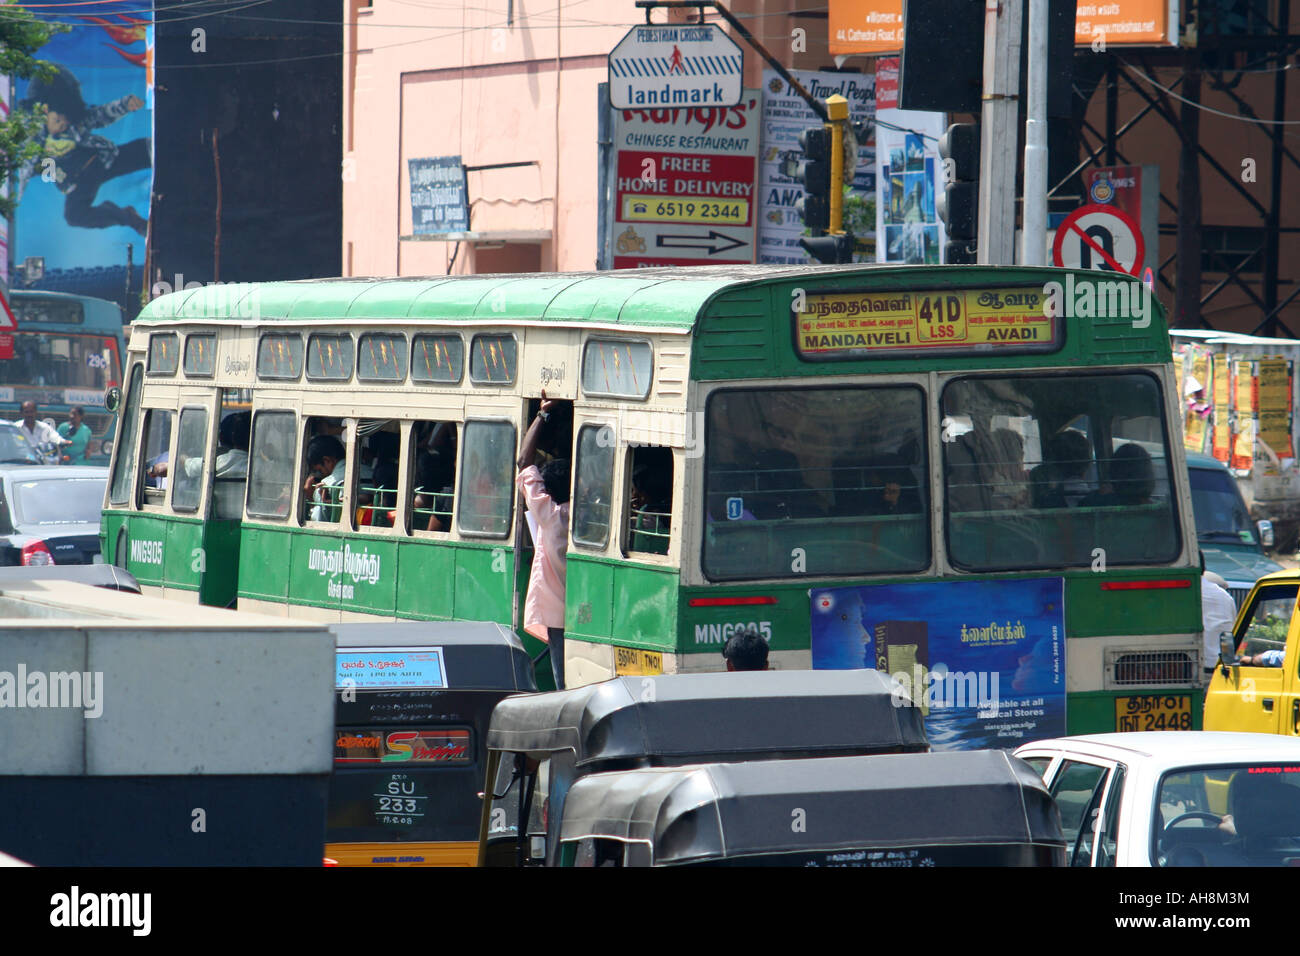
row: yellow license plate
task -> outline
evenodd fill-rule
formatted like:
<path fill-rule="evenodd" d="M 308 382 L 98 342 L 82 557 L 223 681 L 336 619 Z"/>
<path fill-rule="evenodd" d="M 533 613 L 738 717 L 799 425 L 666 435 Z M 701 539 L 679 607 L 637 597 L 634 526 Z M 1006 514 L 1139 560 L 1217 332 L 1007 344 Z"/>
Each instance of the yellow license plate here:
<path fill-rule="evenodd" d="M 615 647 L 615 667 L 616 675 L 654 675 L 662 673 L 662 653 L 632 648 Z"/>
<path fill-rule="evenodd" d="M 1190 695 L 1144 695 L 1138 696 L 1117 697 L 1115 702 L 1116 730 L 1120 732 L 1135 731 L 1171 731 L 1192 729 L 1192 703 Z"/>

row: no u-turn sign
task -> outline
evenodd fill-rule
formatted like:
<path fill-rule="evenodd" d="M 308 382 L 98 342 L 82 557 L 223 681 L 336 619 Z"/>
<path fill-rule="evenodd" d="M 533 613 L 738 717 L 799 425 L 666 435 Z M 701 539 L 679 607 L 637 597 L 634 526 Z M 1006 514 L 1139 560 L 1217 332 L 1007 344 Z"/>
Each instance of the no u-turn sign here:
<path fill-rule="evenodd" d="M 1145 255 L 1145 244 L 1140 227 L 1128 214 L 1113 206 L 1094 204 L 1081 207 L 1070 214 L 1057 229 L 1053 246 L 1053 261 L 1056 266 L 1061 267 L 1120 272 L 1136 276 L 1141 270 Z"/>

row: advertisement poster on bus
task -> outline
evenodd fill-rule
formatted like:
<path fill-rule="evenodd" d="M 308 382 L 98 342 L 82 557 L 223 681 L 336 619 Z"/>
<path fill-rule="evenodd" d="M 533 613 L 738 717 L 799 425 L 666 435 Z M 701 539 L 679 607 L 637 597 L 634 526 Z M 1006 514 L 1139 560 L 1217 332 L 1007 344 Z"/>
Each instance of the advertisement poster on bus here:
<path fill-rule="evenodd" d="M 119 272 L 110 288 L 123 288 L 129 244 L 134 246 L 134 263 L 142 263 L 152 184 L 152 112 L 149 107 L 150 51 L 146 36 L 151 14 L 137 3 L 109 3 L 95 7 L 94 15 L 60 17 L 71 29 L 55 36 L 35 54 L 55 67 L 53 75 L 16 83 L 16 107 L 39 114 L 43 124 L 40 154 L 22 166 L 16 176 L 18 204 L 15 216 L 16 262 L 32 257 L 44 259 L 44 275 L 39 287 L 78 294 L 103 295 L 103 290 L 84 284 L 109 268 Z"/>
<path fill-rule="evenodd" d="M 936 196 L 943 187 L 938 141 L 946 127 L 946 113 L 898 110 L 898 58 L 877 61 L 876 88 L 877 109 L 876 154 L 878 193 L 876 215 L 876 261 L 884 263 L 935 264 L 941 262 L 946 232 L 937 214 Z"/>
<path fill-rule="evenodd" d="M 613 268 L 618 269 L 666 266 L 754 263 L 757 208 L 756 187 L 761 116 L 761 90 L 747 89 L 738 105 L 724 108 L 625 109 L 614 113 L 615 193 L 612 215 Z"/>
<path fill-rule="evenodd" d="M 818 589 L 811 590 L 811 648 L 813 669 L 873 668 L 886 672 L 901 695 L 922 708 L 928 737 L 934 750 L 1012 748 L 1030 740 L 1065 734 L 1065 665 L 1064 582 L 1060 577 L 1015 580 L 917 583 Z"/>
<path fill-rule="evenodd" d="M 763 118 L 759 172 L 760 214 L 758 225 L 758 259 L 759 263 L 807 264 L 813 261 L 798 243 L 807 232 L 794 204 L 805 194 L 801 184 L 781 174 L 782 160 L 803 157 L 797 138 L 806 129 L 821 125 L 821 121 L 798 94 L 773 70 L 763 71 Z M 868 248 L 855 254 L 855 261 L 874 261 L 873 243 L 876 221 L 875 139 L 859 144 L 858 161 L 844 210 L 845 227 L 860 239 L 867 240 Z M 875 76 L 871 74 L 852 74 L 795 70 L 790 73 L 813 96 L 821 101 L 836 93 L 848 99 L 851 122 L 858 125 L 872 118 L 875 111 Z"/>

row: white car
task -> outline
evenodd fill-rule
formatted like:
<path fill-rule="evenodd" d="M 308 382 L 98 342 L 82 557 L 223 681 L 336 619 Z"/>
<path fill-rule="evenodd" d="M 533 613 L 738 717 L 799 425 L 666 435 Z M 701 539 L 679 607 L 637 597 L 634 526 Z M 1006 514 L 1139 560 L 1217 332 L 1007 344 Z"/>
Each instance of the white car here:
<path fill-rule="evenodd" d="M 1070 866 L 1300 866 L 1300 739 L 1260 733 L 1188 732 L 1114 733 L 1043 740 L 1022 745 L 1014 752 L 1041 773 L 1060 810 Z"/>

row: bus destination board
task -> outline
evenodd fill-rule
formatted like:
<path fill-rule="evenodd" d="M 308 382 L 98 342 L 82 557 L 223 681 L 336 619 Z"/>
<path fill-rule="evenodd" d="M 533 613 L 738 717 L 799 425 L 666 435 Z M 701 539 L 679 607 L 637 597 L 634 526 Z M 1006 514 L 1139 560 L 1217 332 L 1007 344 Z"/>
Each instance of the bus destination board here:
<path fill-rule="evenodd" d="M 850 359 L 883 353 L 997 351 L 1047 351 L 1058 347 L 1056 318 L 1044 314 L 1044 292 L 1034 287 L 986 289 L 834 293 L 809 293 L 794 301 L 796 349 L 806 359 Z"/>

